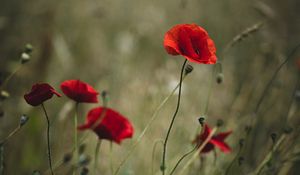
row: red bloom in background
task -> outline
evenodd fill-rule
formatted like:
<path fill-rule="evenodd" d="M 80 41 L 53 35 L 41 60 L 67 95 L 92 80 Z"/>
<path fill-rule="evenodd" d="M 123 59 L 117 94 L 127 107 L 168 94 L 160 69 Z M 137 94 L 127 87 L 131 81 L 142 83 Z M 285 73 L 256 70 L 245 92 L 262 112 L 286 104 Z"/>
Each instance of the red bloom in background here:
<path fill-rule="evenodd" d="M 37 84 L 39 83 L 33 85 L 30 92 L 24 95 L 24 99 L 25 99 L 27 103 L 33 106 L 37 106 L 41 104 L 45 101 L 51 98 L 52 98 L 53 94 L 58 95 L 56 96 L 61 97 L 61 96 L 58 92 L 57 93 L 53 87 L 46 83 Z"/>
<path fill-rule="evenodd" d="M 227 137 L 228 136 L 233 132 L 231 131 L 227 131 L 229 132 L 222 132 L 213 136 L 208 142 L 205 146 L 201 151 L 201 153 L 207 153 L 211 151 L 216 147 L 218 147 L 222 152 L 227 153 L 231 152 L 231 149 L 224 141 Z M 205 124 L 204 132 L 196 137 L 196 139 L 192 142 L 200 145 L 200 144 L 205 141 L 210 134 L 211 132 L 211 130 L 208 125 Z"/>
<path fill-rule="evenodd" d="M 67 80 L 63 82 L 62 82 L 60 86 L 61 89 L 65 95 L 77 102 L 96 103 L 98 102 L 97 96 L 99 93 L 91 86 L 90 85 L 79 80 Z"/>
<path fill-rule="evenodd" d="M 92 130 L 98 135 L 99 139 L 105 139 L 116 142 L 116 143 L 120 144 L 123 139 L 130 138 L 133 136 L 134 129 L 128 119 L 112 109 L 108 108 L 101 107 L 97 107 L 89 111 L 86 122 L 85 124 L 78 126 L 79 131 L 80 130 L 90 129 Z"/>
<path fill-rule="evenodd" d="M 216 49 L 213 40 L 209 36 L 207 32 L 201 27 L 195 24 L 180 24 L 173 27 L 165 34 L 164 41 L 164 46 L 167 52 L 172 55 L 181 55 L 191 62 L 207 64 L 215 64 L 217 60 L 216 54 Z"/>

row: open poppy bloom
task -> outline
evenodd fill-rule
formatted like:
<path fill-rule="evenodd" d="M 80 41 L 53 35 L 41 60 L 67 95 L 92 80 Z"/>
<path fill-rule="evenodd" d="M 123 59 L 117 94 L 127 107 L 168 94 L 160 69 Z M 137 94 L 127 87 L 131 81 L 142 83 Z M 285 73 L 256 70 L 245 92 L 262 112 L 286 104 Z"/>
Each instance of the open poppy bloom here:
<path fill-rule="evenodd" d="M 86 122 L 85 124 L 78 126 L 79 131 L 80 130 L 90 129 L 92 130 L 98 135 L 99 139 L 105 139 L 116 142 L 116 143 L 120 144 L 123 139 L 130 138 L 133 136 L 134 129 L 129 120 L 117 112 L 112 109 L 103 107 L 98 107 L 89 111 Z"/>
<path fill-rule="evenodd" d="M 201 153 L 207 153 L 211 151 L 216 147 L 218 147 L 222 152 L 227 153 L 231 152 L 231 149 L 224 141 L 227 137 L 228 136 L 233 132 L 231 131 L 227 131 L 229 132 L 222 132 L 213 136 L 208 142 L 205 146 L 201 151 Z M 201 145 L 201 143 L 205 141 L 210 134 L 211 132 L 211 130 L 208 125 L 205 124 L 203 133 L 197 136 L 193 143 L 197 143 L 197 144 Z"/>
<path fill-rule="evenodd" d="M 92 103 L 97 103 L 98 101 L 97 96 L 99 93 L 91 86 L 90 85 L 79 80 L 67 80 L 63 82 L 62 82 L 60 86 L 60 87 L 64 94 L 75 101 L 79 103 L 81 102 Z"/>
<path fill-rule="evenodd" d="M 213 40 L 209 36 L 206 30 L 199 26 L 195 24 L 178 24 L 170 29 L 165 35 L 164 40 L 164 46 L 167 52 L 172 55 L 181 55 L 185 57 L 189 61 L 201 64 L 215 64 L 217 60 L 216 54 L 216 49 Z"/>
<path fill-rule="evenodd" d="M 41 104 L 45 101 L 51 98 L 54 94 L 59 97 L 61 97 L 61 96 L 58 92 L 57 93 L 53 87 L 46 83 L 38 83 L 33 85 L 30 92 L 24 95 L 24 98 L 27 103 L 33 106 L 37 106 Z"/>

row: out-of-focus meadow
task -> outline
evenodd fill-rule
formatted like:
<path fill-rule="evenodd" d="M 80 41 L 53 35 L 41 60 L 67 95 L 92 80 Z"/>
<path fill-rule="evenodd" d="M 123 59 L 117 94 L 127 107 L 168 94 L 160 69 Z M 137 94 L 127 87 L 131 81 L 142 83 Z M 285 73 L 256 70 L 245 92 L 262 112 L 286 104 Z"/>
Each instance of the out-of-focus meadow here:
<path fill-rule="evenodd" d="M 34 47 L 31 61 L 22 67 L 9 82 L 6 89 L 10 94 L 10 98 L 0 103 L 5 115 L 0 118 L 0 138 L 3 138 L 18 125 L 20 115 L 24 113 L 30 117 L 29 121 L 19 133 L 9 140 L 5 148 L 5 171 L 7 175 L 30 174 L 37 169 L 43 172 L 48 169 L 46 133 L 46 122 L 41 109 L 29 106 L 23 99 L 24 93 L 30 90 L 32 84 L 39 82 L 48 82 L 59 91 L 59 84 L 66 79 L 80 79 L 92 85 L 99 91 L 108 90 L 110 99 L 109 106 L 119 111 L 130 119 L 135 129 L 134 137 L 123 141 L 121 145 L 114 144 L 112 155 L 114 170 L 125 156 L 130 146 L 143 130 L 155 109 L 179 82 L 180 68 L 184 60 L 181 56 L 174 57 L 167 54 L 163 47 L 163 38 L 166 31 L 174 25 L 182 23 L 195 23 L 205 28 L 216 44 L 218 57 L 222 62 L 224 81 L 218 85 L 213 76 L 213 65 L 192 64 L 194 71 L 184 80 L 181 107 L 168 143 L 168 168 L 172 168 L 180 156 L 192 148 L 192 143 L 199 125 L 198 118 L 204 114 L 208 97 L 211 91 L 206 122 L 213 127 L 218 119 L 225 121 L 220 131 L 234 130 L 232 134 L 226 141 L 232 148 L 232 152 L 226 155 L 217 150 L 217 159 L 214 165 L 214 153 L 205 154 L 201 169 L 199 161 L 195 161 L 188 174 L 223 174 L 238 151 L 239 139 L 246 137 L 245 127 L 251 125 L 252 118 L 255 117 L 255 123 L 244 150 L 241 154 L 244 159 L 242 166 L 235 164 L 231 174 L 246 174 L 254 170 L 272 148 L 271 133 L 276 133 L 279 138 L 286 126 L 294 128 L 293 132 L 287 137 L 267 168 L 269 174 L 298 174 L 300 160 L 285 161 L 299 152 L 299 96 L 295 97 L 299 75 L 299 70 L 295 64 L 299 51 L 294 54 L 290 60 L 280 71 L 266 93 L 263 91 L 277 68 L 286 58 L 288 54 L 300 41 L 300 0 L 279 1 L 263 0 L 246 1 L 232 0 L 222 1 L 200 0 L 130 0 L 45 1 L 31 0 L 26 1 L 2 0 L 0 7 L 0 81 L 4 79 L 19 66 L 20 53 L 26 43 L 31 43 Z M 155 142 L 165 137 L 176 103 L 176 94 L 166 104 L 128 160 L 120 170 L 120 174 L 126 175 L 151 174 L 152 150 Z M 73 103 L 66 97 L 50 100 L 45 103 L 51 119 L 51 144 L 54 164 L 73 148 Z M 103 140 L 99 157 L 99 171 L 103 174 L 110 174 L 110 143 Z M 246 36 L 223 55 L 224 48 L 234 37 L 250 27 L 261 22 L 265 23 L 258 30 Z M 93 132 L 85 131 L 78 136 L 88 135 L 85 151 L 93 158 L 97 137 Z M 162 150 L 162 146 L 158 144 L 154 157 L 154 171 L 159 172 Z M 80 108 L 79 123 L 83 123 L 88 110 L 98 105 L 92 104 L 82 104 Z M 263 93 L 265 96 L 255 116 L 254 110 Z M 59 167 L 56 174 L 66 174 L 67 167 Z M 210 86 L 211 81 L 215 82 Z"/>

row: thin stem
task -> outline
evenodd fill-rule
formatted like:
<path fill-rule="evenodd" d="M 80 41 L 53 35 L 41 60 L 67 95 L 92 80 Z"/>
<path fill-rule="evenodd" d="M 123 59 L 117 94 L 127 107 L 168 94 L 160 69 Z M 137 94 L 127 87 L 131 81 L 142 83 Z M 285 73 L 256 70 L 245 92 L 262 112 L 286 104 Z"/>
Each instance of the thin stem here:
<path fill-rule="evenodd" d="M 114 172 L 113 167 L 113 153 L 112 155 L 113 151 L 113 143 L 114 142 L 110 141 L 110 166 L 111 174 L 115 173 Z"/>
<path fill-rule="evenodd" d="M 156 141 L 155 142 L 152 150 L 152 154 L 151 167 L 151 175 L 155 174 L 154 173 L 154 164 L 155 154 L 156 146 L 160 143 L 162 143 L 163 145 L 164 140 L 160 139 Z"/>
<path fill-rule="evenodd" d="M 0 145 L 5 145 L 9 139 L 13 136 L 19 131 L 20 131 L 21 127 L 22 126 L 18 126 L 18 127 L 14 129 L 10 134 L 9 132 L 9 135 L 4 138 L 0 143 Z"/>
<path fill-rule="evenodd" d="M 241 152 L 242 148 L 240 145 L 238 153 L 236 155 L 229 165 L 226 170 L 225 175 L 228 175 L 230 170 L 234 163 L 238 158 Z"/>
<path fill-rule="evenodd" d="M 216 132 L 217 131 L 217 127 L 214 127 L 209 135 L 204 141 L 199 148 L 193 155 L 192 157 L 185 165 L 181 170 L 179 173 L 179 174 L 183 174 L 183 173 L 191 164 L 200 154 L 203 149 L 211 139 Z"/>
<path fill-rule="evenodd" d="M 4 145 L 0 145 L 0 175 L 4 175 Z"/>
<path fill-rule="evenodd" d="M 173 116 L 169 127 L 167 133 L 164 143 L 163 150 L 163 156 L 161 170 L 163 175 L 165 174 L 166 164 L 166 159 L 167 145 L 169 136 L 175 120 L 177 114 L 179 109 L 181 97 L 182 82 L 184 71 L 185 66 L 187 61 L 187 59 L 186 58 L 182 66 L 181 71 L 180 77 L 179 90 L 177 105 Z"/>
<path fill-rule="evenodd" d="M 74 148 L 75 152 L 74 161 L 76 166 L 77 166 L 78 160 L 78 137 L 77 133 L 78 117 L 78 109 L 79 103 L 77 102 L 75 106 L 74 124 Z M 73 175 L 76 175 L 76 169 L 77 171 L 76 167 L 73 171 Z"/>
<path fill-rule="evenodd" d="M 101 139 L 99 139 L 96 145 L 95 152 L 95 156 L 94 169 L 94 173 L 97 174 L 97 170 L 98 160 L 99 152 L 101 144 Z"/>
<path fill-rule="evenodd" d="M 254 111 L 255 115 L 257 113 L 262 102 L 267 93 L 267 92 L 275 79 L 277 76 L 277 75 L 282 68 L 292 57 L 292 56 L 297 50 L 300 46 L 300 44 L 298 44 L 288 55 L 287 57 L 280 65 L 275 71 L 271 79 L 268 83 L 263 92 L 260 98 L 261 99 L 259 99 Z"/>
<path fill-rule="evenodd" d="M 155 110 L 150 118 L 149 122 L 147 124 L 141 133 L 136 140 L 132 145 L 128 152 L 127 153 L 125 157 L 120 163 L 115 172 L 114 175 L 117 175 L 119 172 L 121 168 L 125 163 L 128 158 L 130 157 L 134 150 L 145 134 L 148 130 L 151 125 L 158 115 L 163 106 L 164 106 L 175 93 L 176 91 L 179 87 L 180 83 L 177 84 L 177 85 L 168 96 L 167 95 L 164 99 Z M 184 80 L 186 76 L 184 76 L 183 79 Z"/>
<path fill-rule="evenodd" d="M 14 72 L 13 72 L 5 79 L 0 87 L 0 90 L 4 89 L 7 84 L 12 77 L 19 71 L 22 66 L 22 64 L 20 64 L 15 70 Z"/>
<path fill-rule="evenodd" d="M 284 140 L 286 136 L 284 133 L 279 139 L 276 144 L 272 147 L 271 151 L 267 154 L 263 160 L 255 170 L 253 174 L 255 175 L 259 175 L 262 171 L 265 166 L 272 158 L 274 153 L 278 148 Z"/>
<path fill-rule="evenodd" d="M 43 103 L 41 105 L 45 115 L 47 122 L 47 139 L 48 155 L 48 159 L 51 172 L 52 175 L 54 175 L 53 169 L 52 166 L 51 152 L 50 141 L 50 124 L 49 117 L 46 111 L 46 109 Z"/>
<path fill-rule="evenodd" d="M 178 161 L 175 166 L 172 170 L 170 174 L 171 175 L 175 172 L 176 169 L 179 165 L 183 159 L 192 153 L 199 148 L 200 145 L 198 143 L 195 147 L 183 155 Z"/>

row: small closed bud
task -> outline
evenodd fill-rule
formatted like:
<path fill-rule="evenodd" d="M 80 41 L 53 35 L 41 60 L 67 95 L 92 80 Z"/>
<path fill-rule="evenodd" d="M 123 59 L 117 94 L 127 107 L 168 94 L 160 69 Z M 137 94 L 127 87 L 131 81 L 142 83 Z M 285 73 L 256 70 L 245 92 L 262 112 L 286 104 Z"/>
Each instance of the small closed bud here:
<path fill-rule="evenodd" d="M 198 117 L 198 120 L 201 126 L 203 127 L 203 126 L 205 122 L 205 118 L 204 117 L 200 117 L 199 119 Z"/>
<path fill-rule="evenodd" d="M 246 127 L 245 125 L 245 130 L 246 134 L 249 134 L 251 132 L 252 128 L 251 126 L 247 125 Z"/>
<path fill-rule="evenodd" d="M 79 165 L 80 166 L 85 166 L 89 164 L 90 162 L 90 157 L 83 154 L 82 153 L 79 157 L 79 163 L 78 161 Z"/>
<path fill-rule="evenodd" d="M 33 171 L 32 175 L 41 175 L 40 171 L 36 170 L 34 171 Z"/>
<path fill-rule="evenodd" d="M 28 54 L 30 54 L 33 50 L 33 46 L 30 44 L 26 44 L 25 47 L 24 52 Z"/>
<path fill-rule="evenodd" d="M 72 154 L 70 153 L 66 153 L 63 158 L 63 163 L 65 164 L 71 161 L 72 159 Z"/>
<path fill-rule="evenodd" d="M 27 53 L 23 52 L 21 55 L 21 64 L 24 64 L 28 62 L 29 60 L 30 62 L 30 55 Z"/>
<path fill-rule="evenodd" d="M 29 117 L 24 114 L 23 114 L 20 119 L 20 124 L 19 122 L 20 126 L 21 127 L 26 124 L 29 119 Z"/>
<path fill-rule="evenodd" d="M 5 114 L 3 109 L 1 107 L 0 110 L 0 118 L 4 116 L 4 114 Z"/>
<path fill-rule="evenodd" d="M 160 168 L 161 171 L 163 171 L 167 168 L 163 165 L 161 165 Z"/>
<path fill-rule="evenodd" d="M 87 175 L 89 172 L 88 168 L 84 167 L 83 167 L 81 171 L 80 175 Z"/>
<path fill-rule="evenodd" d="M 271 133 L 271 135 L 270 136 L 273 142 L 274 143 L 275 143 L 277 138 L 277 134 L 275 133 Z"/>
<path fill-rule="evenodd" d="M 10 94 L 6 91 L 5 90 L 1 90 L 0 95 L 0 100 L 4 100 L 8 98 L 9 98 Z"/>
<path fill-rule="evenodd" d="M 192 67 L 189 63 L 185 68 L 185 75 L 189 74 L 190 73 L 193 71 L 193 65 Z"/>
<path fill-rule="evenodd" d="M 239 146 L 241 147 L 245 146 L 244 145 L 245 140 L 243 138 L 239 140 Z"/>
<path fill-rule="evenodd" d="M 223 126 L 224 122 L 222 119 L 218 119 L 217 121 L 217 125 L 216 123 L 217 127 L 219 127 Z"/>
<path fill-rule="evenodd" d="M 284 129 L 284 133 L 287 134 L 289 134 L 293 132 L 293 128 L 289 126 L 286 126 Z"/>
<path fill-rule="evenodd" d="M 85 150 L 86 146 L 85 144 L 81 144 L 79 147 L 78 152 L 79 154 L 83 154 Z"/>
<path fill-rule="evenodd" d="M 240 167 L 242 165 L 244 161 L 244 157 L 241 156 L 240 158 L 239 156 L 238 163 Z"/>
<path fill-rule="evenodd" d="M 218 73 L 216 77 L 216 81 L 219 85 L 220 84 L 223 82 L 224 76 L 222 73 Z"/>

